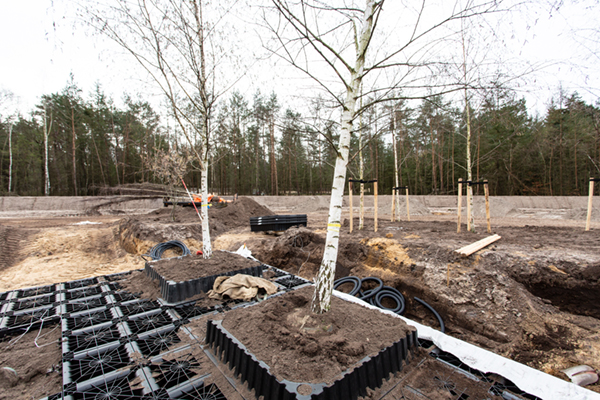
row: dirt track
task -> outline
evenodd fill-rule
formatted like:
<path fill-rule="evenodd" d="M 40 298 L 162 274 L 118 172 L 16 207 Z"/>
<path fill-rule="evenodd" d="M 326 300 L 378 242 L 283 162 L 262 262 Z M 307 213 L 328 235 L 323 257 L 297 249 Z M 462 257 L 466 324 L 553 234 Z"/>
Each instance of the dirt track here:
<path fill-rule="evenodd" d="M 580 364 L 600 368 L 600 313 L 597 306 L 600 295 L 600 239 L 598 222 L 594 222 L 590 232 L 584 232 L 581 221 L 561 219 L 509 218 L 493 220 L 493 232 L 503 237 L 499 242 L 467 258 L 460 258 L 453 250 L 487 236 L 481 220 L 477 223 L 480 233 L 457 233 L 453 215 L 433 215 L 413 216 L 412 221 L 389 222 L 389 215 L 380 218 L 378 232 L 373 232 L 373 220 L 367 220 L 366 229 L 349 234 L 347 220 L 342 229 L 337 275 L 377 276 L 401 291 L 408 300 L 406 317 L 436 327 L 438 322 L 412 300 L 416 295 L 436 308 L 444 318 L 449 334 L 564 379 L 561 369 Z M 64 217 L 28 219 L 14 218 L 0 220 L 0 232 L 5 244 L 0 260 L 0 291 L 28 287 L 141 268 L 144 263 L 140 256 L 160 240 L 182 239 L 192 250 L 199 249 L 201 239 L 196 216 L 188 210 L 180 210 L 177 222 L 170 221 L 163 210 L 159 215 Z M 280 236 L 252 233 L 246 223 L 250 210 L 245 210 L 243 218 L 231 213 L 214 216 L 219 228 L 213 235 L 215 249 L 235 250 L 244 242 L 261 261 L 310 279 L 316 274 L 324 244 L 326 214 L 322 211 L 309 214 L 309 228 L 291 230 Z M 600 384 L 588 387 L 600 393 Z"/>

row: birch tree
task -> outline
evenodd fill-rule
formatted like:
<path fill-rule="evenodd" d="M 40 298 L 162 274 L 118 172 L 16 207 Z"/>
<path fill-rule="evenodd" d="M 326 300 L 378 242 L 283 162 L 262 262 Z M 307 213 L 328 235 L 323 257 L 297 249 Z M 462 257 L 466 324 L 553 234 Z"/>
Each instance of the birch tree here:
<path fill-rule="evenodd" d="M 471 3 L 464 7 L 454 4 L 441 19 L 433 16 L 445 11 L 441 7 L 427 8 L 424 1 L 418 9 L 411 9 L 407 4 L 388 3 L 392 9 L 389 14 L 383 12 L 384 0 L 365 0 L 361 3 L 353 1 L 325 2 L 318 0 L 294 2 L 287 0 L 271 0 L 277 13 L 276 19 L 266 19 L 267 26 L 274 34 L 273 53 L 304 73 L 322 89 L 336 100 L 341 110 L 341 129 L 334 172 L 329 210 L 327 233 L 324 255 L 317 277 L 312 303 L 312 312 L 323 313 L 330 309 L 341 222 L 342 202 L 345 183 L 350 141 L 356 117 L 374 103 L 386 100 L 398 100 L 388 96 L 397 89 L 415 90 L 426 87 L 434 94 L 459 90 L 460 82 L 448 84 L 424 83 L 441 60 L 435 59 L 434 51 L 443 41 L 446 32 L 436 33 L 452 22 L 497 9 L 499 1 Z M 413 26 L 402 35 L 396 33 L 394 28 L 400 24 Z M 382 31 L 382 36 L 374 38 L 383 19 L 391 29 Z M 357 99 L 368 96 L 374 99 L 357 108 Z M 361 95 L 359 88 L 364 81 L 368 81 L 370 89 Z M 417 93 L 413 96 L 423 98 L 424 94 Z M 415 21 L 410 22 L 411 15 Z"/>
<path fill-rule="evenodd" d="M 44 140 L 44 195 L 49 197 L 50 193 L 50 188 L 49 165 L 48 155 L 49 139 L 49 133 L 52 129 L 52 121 L 53 123 L 52 111 L 50 112 L 50 116 L 48 119 L 47 110 L 47 101 L 43 100 L 43 112 L 42 117 Z"/>
<path fill-rule="evenodd" d="M 229 70 L 230 77 L 225 76 L 220 69 L 225 62 L 232 59 L 233 42 L 226 43 L 224 32 L 227 18 L 235 1 L 210 2 L 203 0 L 153 0 L 97 2 L 90 0 L 85 10 L 84 18 L 91 18 L 91 26 L 114 41 L 133 57 L 151 80 L 167 98 L 171 114 L 200 165 L 202 202 L 201 211 L 204 257 L 209 259 L 212 253 L 207 205 L 210 132 L 210 118 L 217 100 L 239 76 L 234 70 Z M 233 26 L 227 26 L 228 34 L 232 35 Z"/>

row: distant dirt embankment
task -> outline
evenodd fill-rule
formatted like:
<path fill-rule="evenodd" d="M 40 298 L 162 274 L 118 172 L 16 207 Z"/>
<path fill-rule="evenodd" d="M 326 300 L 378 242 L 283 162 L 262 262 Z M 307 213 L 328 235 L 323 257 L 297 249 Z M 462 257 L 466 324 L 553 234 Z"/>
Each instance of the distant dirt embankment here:
<path fill-rule="evenodd" d="M 163 207 L 162 197 L 127 196 L 29 197 L 0 197 L 0 216 L 10 216 L 24 214 L 31 216 L 86 215 L 110 215 L 144 213 Z M 490 210 L 492 218 L 517 217 L 526 217 L 535 213 L 538 217 L 570 219 L 586 218 L 588 196 L 491 196 L 490 201 Z M 278 214 L 302 214 L 316 212 L 328 213 L 330 198 L 327 194 L 318 196 L 247 196 Z M 450 214 L 457 214 L 457 196 L 410 196 L 409 205 L 411 215 Z M 379 195 L 377 204 L 378 213 L 382 215 L 391 213 L 392 195 Z M 473 211 L 476 216 L 485 216 L 485 204 L 483 195 L 474 197 Z M 594 198 L 593 220 L 600 220 L 600 195 Z M 372 213 L 374 206 L 374 195 L 366 195 L 364 205 L 367 213 Z M 404 213 L 406 209 L 405 196 L 401 194 L 399 213 Z M 354 211 L 358 212 L 360 197 L 356 195 L 352 198 Z M 343 205 L 347 212 L 349 205 L 349 198 L 345 195 Z M 463 196 L 463 215 L 466 215 L 466 196 Z"/>

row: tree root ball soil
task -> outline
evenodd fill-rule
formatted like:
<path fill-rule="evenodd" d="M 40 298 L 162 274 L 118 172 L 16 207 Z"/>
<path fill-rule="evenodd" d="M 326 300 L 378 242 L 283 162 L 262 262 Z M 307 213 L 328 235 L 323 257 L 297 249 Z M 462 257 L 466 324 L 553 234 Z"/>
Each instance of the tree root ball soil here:
<path fill-rule="evenodd" d="M 0 344 L 0 394 L 0 400 L 23 400 L 38 399 L 61 392 L 62 386 L 61 363 L 62 354 L 59 341 L 61 334 L 60 326 L 43 328 L 40 332 L 39 328 L 33 329 L 21 337 L 17 336 L 5 337 Z"/>
<path fill-rule="evenodd" d="M 260 360 L 270 366 L 270 372 L 279 380 L 285 379 L 296 382 L 323 383 L 331 384 L 346 370 L 357 366 L 356 363 L 366 356 L 376 355 L 380 351 L 406 336 L 414 328 L 408 325 L 402 320 L 332 296 L 331 311 L 320 315 L 314 314 L 309 310 L 314 287 L 306 287 L 246 308 L 233 310 L 225 314 L 222 325 Z"/>
<path fill-rule="evenodd" d="M 185 257 L 160 260 L 150 263 L 153 268 L 161 275 L 165 278 L 177 282 L 181 282 L 202 277 L 211 276 L 258 266 L 262 264 L 246 258 L 238 254 L 222 251 L 214 251 L 211 259 L 205 259 L 200 255 L 190 255 Z"/>

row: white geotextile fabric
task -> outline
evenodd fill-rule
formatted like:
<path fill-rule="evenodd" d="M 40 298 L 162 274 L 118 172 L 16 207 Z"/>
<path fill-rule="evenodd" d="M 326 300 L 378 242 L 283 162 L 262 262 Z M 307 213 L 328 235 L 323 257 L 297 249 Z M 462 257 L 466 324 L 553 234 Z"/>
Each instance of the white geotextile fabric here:
<path fill-rule="evenodd" d="M 413 321 L 386 310 L 382 310 L 346 293 L 334 290 L 333 294 L 340 298 L 357 303 L 362 305 L 402 319 L 409 324 L 417 328 L 417 333 L 419 338 L 432 341 L 438 348 L 454 355 L 470 367 L 486 373 L 490 372 L 500 375 L 516 384 L 521 390 L 545 400 L 567 399 L 572 400 L 600 400 L 600 394 L 547 374 L 463 341 L 444 334 L 439 331 Z"/>

